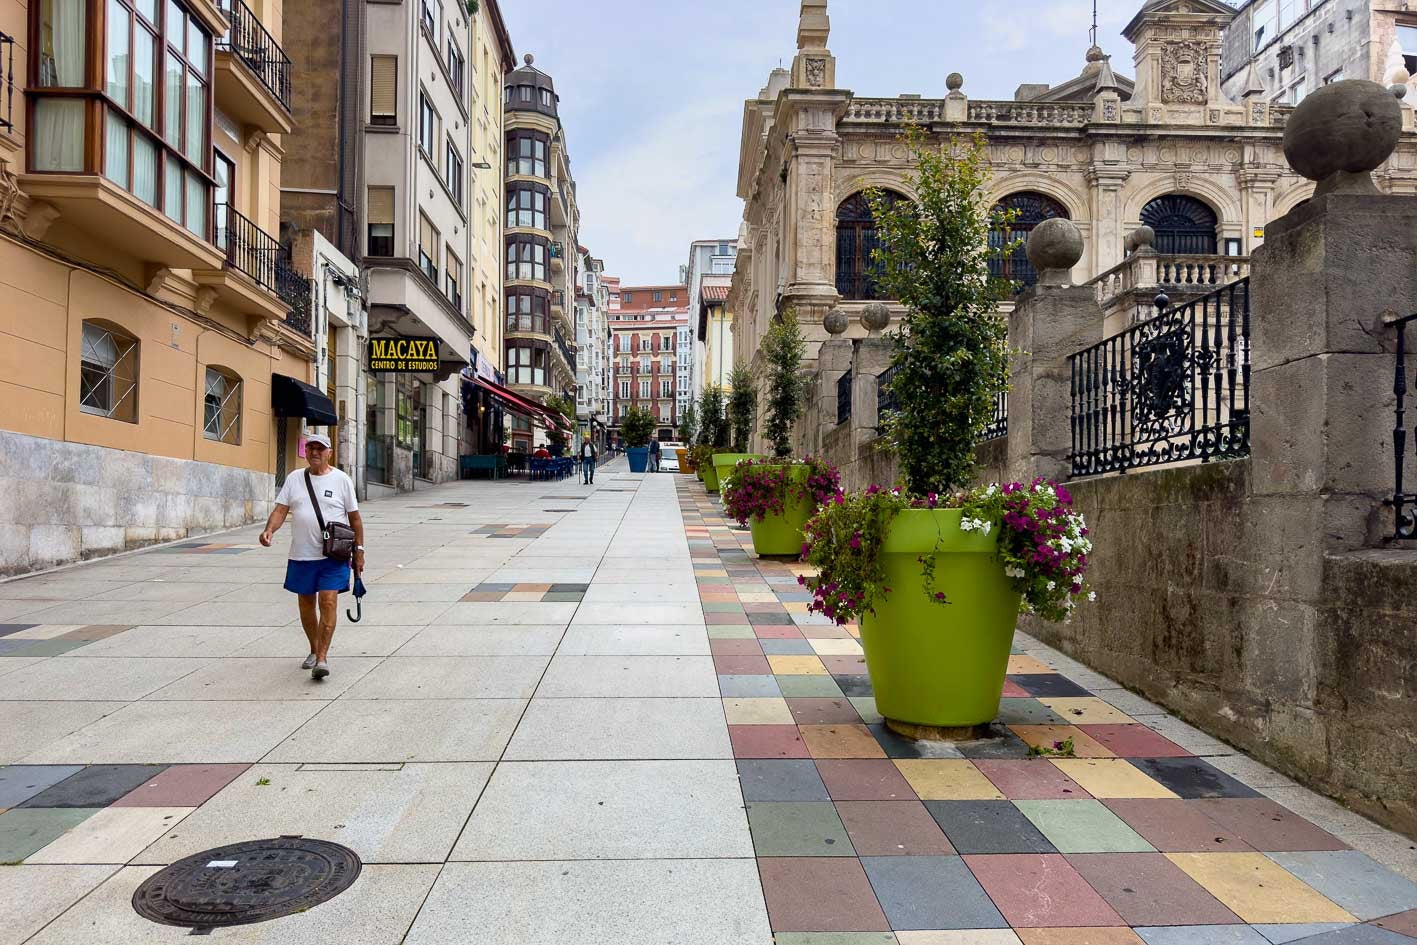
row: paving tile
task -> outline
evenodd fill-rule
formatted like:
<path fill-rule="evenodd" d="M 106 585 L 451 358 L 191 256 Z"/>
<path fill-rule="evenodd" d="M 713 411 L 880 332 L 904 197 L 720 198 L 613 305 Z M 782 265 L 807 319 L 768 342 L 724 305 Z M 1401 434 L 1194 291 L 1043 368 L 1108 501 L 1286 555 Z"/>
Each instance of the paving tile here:
<path fill-rule="evenodd" d="M 863 656 L 818 655 L 827 672 L 833 675 L 858 675 L 866 672 L 866 664 Z"/>
<path fill-rule="evenodd" d="M 859 724 L 843 724 L 815 725 L 801 724 L 799 730 L 811 756 L 817 759 L 884 758 L 885 754 L 868 728 Z"/>
<path fill-rule="evenodd" d="M 1098 725 L 1082 724 L 1077 726 L 1092 739 L 1118 757 L 1131 758 L 1173 758 L 1186 757 L 1191 754 L 1144 725 L 1138 724 L 1110 724 Z"/>
<path fill-rule="evenodd" d="M 7 810 L 0 814 L 0 864 L 13 864 L 24 860 L 97 812 L 99 808 L 23 808 Z M 0 866 L 0 875 L 9 867 Z"/>
<path fill-rule="evenodd" d="M 79 772 L 83 765 L 11 765 L 0 768 L 0 809 L 16 807 L 52 786 Z"/>
<path fill-rule="evenodd" d="M 1265 938 L 1250 927 L 1241 925 L 1219 925 L 1215 926 L 1183 926 L 1138 928 L 1134 930 L 1146 945 L 1267 945 Z"/>
<path fill-rule="evenodd" d="M 881 722 L 867 724 L 867 727 L 888 758 L 896 759 L 962 759 L 961 743 L 954 743 L 942 741 L 912 740 L 898 734 Z M 871 698 L 869 697 L 848 697 L 852 698 Z"/>
<path fill-rule="evenodd" d="M 1036 929 L 1018 930 L 1021 945 L 1146 945 L 1131 929 L 1112 927 L 1095 927 L 1091 928 L 1059 929 Z"/>
<path fill-rule="evenodd" d="M 973 763 L 1008 800 L 1061 800 L 1087 798 L 1089 794 L 1057 768 L 1041 759 L 1019 760 L 999 760 L 981 759 Z"/>
<path fill-rule="evenodd" d="M 1104 804 L 1161 852 L 1249 852 L 1253 849 L 1232 832 L 1205 815 L 1195 802 L 1176 799 L 1107 799 Z"/>
<path fill-rule="evenodd" d="M 6 698 L 12 700 L 128 701 L 139 699 L 200 668 L 207 662 L 203 659 L 185 658 L 76 658 L 45 660 L 4 676 Z"/>
<path fill-rule="evenodd" d="M 333 700 L 348 689 L 380 663 L 378 658 L 340 657 L 333 647 L 330 659 L 331 676 L 317 681 L 305 673 L 291 672 L 294 668 L 288 660 L 268 658 L 240 658 L 228 657 L 213 661 L 147 696 L 150 701 L 195 701 L 262 702 L 270 700 Z"/>
<path fill-rule="evenodd" d="M 710 651 L 713 656 L 752 656 L 759 655 L 764 652 L 760 643 L 755 639 L 716 639 L 710 642 Z"/>
<path fill-rule="evenodd" d="M 552 661 L 538 689 L 538 696 L 546 698 L 582 697 L 717 697 L 719 693 L 714 664 L 709 656 L 570 656 L 558 655 Z"/>
<path fill-rule="evenodd" d="M 772 674 L 773 670 L 766 657 L 760 654 L 758 655 L 714 655 L 713 660 L 715 671 L 721 675 L 767 675 Z"/>
<path fill-rule="evenodd" d="M 1066 720 L 1070 725 L 1107 724 L 1131 724 L 1135 720 L 1098 697 L 1041 697 L 1040 701 Z"/>
<path fill-rule="evenodd" d="M 769 675 L 719 675 L 720 694 L 725 698 L 767 698 L 781 696 L 777 677 Z"/>
<path fill-rule="evenodd" d="M 833 677 L 843 693 L 849 697 L 867 696 L 874 695 L 869 675 L 862 674 L 860 675 L 840 675 Z"/>
<path fill-rule="evenodd" d="M 166 766 L 152 765 L 90 765 L 36 794 L 17 806 L 21 808 L 97 808 L 106 807 L 163 771 Z"/>
<path fill-rule="evenodd" d="M 1005 796 L 971 761 L 960 759 L 899 759 L 895 764 L 921 800 L 1003 800 Z"/>
<path fill-rule="evenodd" d="M 203 804 L 248 768 L 247 764 L 228 764 L 224 765 L 174 765 L 165 769 L 113 802 L 113 808 L 134 807 L 195 807 Z"/>
<path fill-rule="evenodd" d="M 781 676 L 776 678 L 781 694 L 789 699 L 798 698 L 840 698 L 844 695 L 835 677 L 828 676 Z"/>
<path fill-rule="evenodd" d="M 190 806 L 167 807 L 112 807 L 99 810 L 27 858 L 25 862 L 33 864 L 124 864 L 137 856 L 154 841 L 176 825 L 193 810 Z"/>
<path fill-rule="evenodd" d="M 1175 798 L 1177 795 L 1133 766 L 1128 761 L 1120 759 L 1049 759 L 1048 763 L 1054 764 L 1096 798 Z"/>
<path fill-rule="evenodd" d="M 722 711 L 729 725 L 794 725 L 794 717 L 786 701 L 781 698 L 724 698 L 722 702 Z"/>
<path fill-rule="evenodd" d="M 1124 822 L 1097 800 L 1080 799 L 1076 800 L 1021 800 L 1014 802 L 1020 811 L 1034 823 L 1060 853 L 1103 853 L 1152 852 L 1154 848 Z"/>
<path fill-rule="evenodd" d="M 1123 924 L 1116 913 L 1069 864 L 1063 856 L 1055 854 L 968 855 L 963 860 L 1008 922 L 1014 928 L 1043 927 L 1090 927 Z"/>
<path fill-rule="evenodd" d="M 744 625 L 708 625 L 705 630 L 710 639 L 757 639 L 751 627 Z"/>
<path fill-rule="evenodd" d="M 264 757 L 267 762 L 335 763 L 342 762 L 373 763 L 498 761 L 527 704 L 521 699 L 383 699 L 379 700 L 340 700 L 331 704 Z"/>
<path fill-rule="evenodd" d="M 828 671 L 821 658 L 814 655 L 810 656 L 768 656 L 767 660 L 771 667 L 771 671 L 776 675 L 829 675 Z"/>
<path fill-rule="evenodd" d="M 774 936 L 774 945 L 898 945 L 898 938 L 895 934 L 887 932 L 781 932 Z"/>
<path fill-rule="evenodd" d="M 1373 925 L 1352 925 L 1301 939 L 1304 945 L 1412 945 L 1409 937 Z"/>
<path fill-rule="evenodd" d="M 835 805 L 858 856 L 931 855 L 949 855 L 955 852 L 926 808 L 919 801 L 838 801 Z"/>
<path fill-rule="evenodd" d="M 413 657 L 532 656 L 549 656 L 555 653 L 567 631 L 558 626 L 507 625 L 488 627 L 453 627 L 403 628 L 412 631 L 407 640 L 393 650 L 399 658 Z M 337 639 L 340 643 L 347 643 L 342 632 Z"/>
<path fill-rule="evenodd" d="M 795 638 L 793 639 L 764 639 L 759 641 L 759 645 L 763 653 L 769 655 L 814 655 L 812 641 L 805 638 Z"/>
<path fill-rule="evenodd" d="M 856 854 L 833 804 L 829 802 L 754 802 L 747 805 L 747 813 L 755 852 L 758 857 L 800 857 L 851 856 Z"/>
<path fill-rule="evenodd" d="M 921 930 L 1007 928 L 1008 924 L 960 857 L 954 856 L 891 856 L 887 857 L 863 857 L 861 861 L 883 910 L 894 930 Z"/>
<path fill-rule="evenodd" d="M 1287 945 L 1287 943 L 1303 941 L 1323 933 L 1355 927 L 1349 923 L 1313 923 L 1309 924 L 1264 924 L 1252 926 L 1266 941 L 1275 945 Z"/>
<path fill-rule="evenodd" d="M 1284 869 L 1260 853 L 1173 853 L 1165 855 L 1247 923 L 1309 922 L 1347 922 L 1355 920 L 1353 916 Z"/>
<path fill-rule="evenodd" d="M 1376 920 L 1374 924 L 1383 928 L 1403 933 L 1413 938 L 1417 938 L 1417 910 L 1411 910 L 1397 915 L 1392 915 Z"/>
<path fill-rule="evenodd" d="M 1187 799 L 1210 798 L 1254 798 L 1260 796 L 1258 792 L 1215 768 L 1200 758 L 1132 758 L 1130 763 L 1181 797 Z"/>
<path fill-rule="evenodd" d="M 1007 760 L 1022 760 L 1030 758 L 1029 746 L 1006 726 L 994 726 L 989 737 L 955 744 L 956 748 L 962 756 L 972 759 Z"/>
<path fill-rule="evenodd" d="M 810 931 L 886 931 L 890 929 L 861 861 L 855 858 L 827 857 L 823 858 L 794 857 L 790 858 L 763 858 L 758 861 L 762 887 L 773 932 Z"/>
<path fill-rule="evenodd" d="M 973 930 L 953 930 L 909 931 L 898 933 L 897 938 L 900 945 L 1020 945 L 1020 940 L 1015 930 L 1005 929 L 977 929 Z"/>
<path fill-rule="evenodd" d="M 1073 756 L 1080 758 L 1112 758 L 1113 753 L 1090 737 L 1082 729 L 1067 725 L 1010 725 L 1009 728 L 1028 745 L 1036 748 L 1058 750 L 1058 746 L 1065 744 L 1070 739 L 1073 743 Z"/>
<path fill-rule="evenodd" d="M 377 665 L 345 691 L 343 698 L 351 700 L 394 699 L 500 698 L 526 699 L 530 697 L 547 664 L 546 656 L 479 656 L 475 657 L 392 657 Z"/>
<path fill-rule="evenodd" d="M 1322 894 L 1361 920 L 1368 921 L 1410 910 L 1417 909 L 1417 884 L 1392 872 L 1362 853 L 1353 850 L 1339 851 L 1269 853 L 1269 857 Z"/>
<path fill-rule="evenodd" d="M 897 766 L 886 759 L 824 759 L 816 762 L 816 766 L 831 797 L 837 801 L 890 801 L 915 800 L 917 796 Z"/>
<path fill-rule="evenodd" d="M 1069 863 L 1130 926 L 1218 925 L 1239 923 L 1240 919 L 1163 855 L 1158 853 L 1090 853 L 1068 856 Z"/>
<path fill-rule="evenodd" d="M 1347 848 L 1347 844 L 1269 798 L 1236 798 L 1232 799 L 1204 799 L 1189 802 L 1208 817 L 1226 828 L 1255 849 L 1264 852 L 1278 852 L 1340 850 Z"/>
<path fill-rule="evenodd" d="M 957 851 L 963 854 L 1028 853 L 1054 853 L 1055 849 L 1031 821 L 1023 815 L 1013 803 L 1006 801 L 927 801 L 925 805 Z"/>
<path fill-rule="evenodd" d="M 799 725 L 844 724 L 860 724 L 862 720 L 855 708 L 844 696 L 834 698 L 818 698 L 800 697 L 786 699 L 793 720 Z M 806 678 L 823 678 L 821 677 L 802 677 Z"/>
<path fill-rule="evenodd" d="M 1010 675 L 1009 679 L 1023 692 L 1017 694 L 1041 698 L 1074 697 L 1087 697 L 1093 694 L 1060 674 L 1052 673 L 1048 674 L 1030 674 Z"/>
<path fill-rule="evenodd" d="M 729 734 L 735 758 L 769 759 L 774 758 L 811 758 L 810 753 L 796 725 L 768 726 L 729 726 Z"/>
<path fill-rule="evenodd" d="M 830 656 L 861 657 L 862 653 L 861 644 L 854 639 L 848 638 L 818 638 L 809 640 L 809 645 L 814 652 L 823 657 Z"/>
<path fill-rule="evenodd" d="M 862 721 L 870 725 L 882 724 L 885 718 L 880 713 L 873 696 L 858 697 L 847 697 L 849 701 L 856 710 Z M 813 677 L 797 677 L 805 679 Z"/>
<path fill-rule="evenodd" d="M 744 800 L 750 802 L 818 802 L 832 800 L 815 764 L 808 759 L 741 759 L 737 764 Z"/>
<path fill-rule="evenodd" d="M 101 884 L 117 870 L 112 866 L 70 866 L 66 867 L 11 866 L 0 868 L 0 944 L 15 945 L 28 940 L 52 920 Z"/>
<path fill-rule="evenodd" d="M 773 945 L 754 861 L 748 860 L 601 861 L 513 863 L 451 863 L 444 867 L 404 940 L 402 928 L 378 940 L 416 945 L 474 942 L 480 945 L 611 945 L 634 942 L 697 945 Z M 536 890 L 535 895 L 508 895 L 507 890 Z M 344 940 L 374 940 L 355 936 Z"/>
<path fill-rule="evenodd" d="M 1028 698 L 1005 698 L 1000 700 L 1000 709 L 997 720 L 1005 724 L 1030 725 L 1065 725 L 1069 722 L 1038 699 Z"/>
<path fill-rule="evenodd" d="M 1032 694 L 1013 680 L 1006 678 L 1002 691 L 1002 698 L 1035 698 Z"/>
<path fill-rule="evenodd" d="M 1008 657 L 1007 670 L 1007 675 L 1030 675 L 1053 674 L 1057 672 L 1054 668 L 1032 656 L 1015 654 Z"/>

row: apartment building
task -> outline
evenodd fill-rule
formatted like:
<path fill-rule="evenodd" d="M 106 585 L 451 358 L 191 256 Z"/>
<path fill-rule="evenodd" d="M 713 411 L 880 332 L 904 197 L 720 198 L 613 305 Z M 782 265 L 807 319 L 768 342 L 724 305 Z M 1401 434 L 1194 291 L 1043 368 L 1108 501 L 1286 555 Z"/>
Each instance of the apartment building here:
<path fill-rule="evenodd" d="M 559 117 L 559 100 L 551 76 L 534 67 L 534 56 L 527 54 L 523 65 L 507 75 L 504 88 L 506 197 L 505 244 L 506 379 L 510 389 L 532 408 L 510 410 L 509 437 L 522 446 L 543 442 L 545 425 L 557 422 L 534 407 L 554 396 L 576 400 L 577 368 L 575 345 L 574 302 L 579 279 L 579 215 L 564 128 Z"/>
<path fill-rule="evenodd" d="M 697 399 L 704 385 L 716 383 L 723 387 L 732 364 L 731 315 L 725 325 L 716 325 L 710 330 L 711 313 L 722 321 L 726 314 L 726 293 L 720 291 L 719 286 L 728 286 L 736 266 L 737 238 L 721 239 L 696 240 L 691 244 L 688 264 L 683 269 L 689 290 L 689 309 L 691 317 L 693 355 L 689 367 L 689 381 L 684 393 L 686 401 Z M 726 360 L 721 353 L 717 359 L 722 377 L 710 376 L 709 369 L 710 353 L 707 347 L 715 341 L 728 347 Z M 712 298 L 705 298 L 705 283 L 714 285 L 708 293 Z M 722 368 L 725 359 L 728 367 Z"/>
<path fill-rule="evenodd" d="M 302 428 L 336 423 L 331 400 L 314 386 L 310 282 L 296 271 L 279 236 L 283 139 L 292 130 L 291 93 L 298 80 L 283 49 L 279 8 L 254 9 L 234 0 L 18 0 L 0 8 L 0 87 L 14 91 L 0 98 L 0 379 L 7 407 L 0 415 L 0 476 L 7 480 L 0 506 L 0 574 L 14 574 L 259 520 L 267 514 L 280 476 L 299 462 Z"/>
<path fill-rule="evenodd" d="M 614 410 L 611 434 L 618 434 L 619 423 L 633 405 L 649 410 L 658 422 L 657 435 L 661 440 L 673 440 L 680 417 L 680 390 L 682 334 L 689 329 L 688 286 L 674 285 L 620 287 L 619 310 L 611 310 L 610 319 L 614 363 L 613 376 Z"/>
<path fill-rule="evenodd" d="M 610 410 L 610 327 L 608 317 L 609 292 L 603 280 L 604 262 L 581 248 L 581 281 L 576 290 L 577 423 L 579 433 L 590 433 L 597 444 L 604 444 Z"/>

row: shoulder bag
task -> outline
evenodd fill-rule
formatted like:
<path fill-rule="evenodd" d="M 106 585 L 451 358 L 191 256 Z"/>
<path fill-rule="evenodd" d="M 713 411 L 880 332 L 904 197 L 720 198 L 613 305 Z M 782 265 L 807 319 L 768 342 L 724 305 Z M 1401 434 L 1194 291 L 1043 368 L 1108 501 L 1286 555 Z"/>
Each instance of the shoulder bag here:
<path fill-rule="evenodd" d="M 341 562 L 349 562 L 353 558 L 355 549 L 355 533 L 353 528 L 347 524 L 338 522 L 326 524 L 323 517 L 321 505 L 316 495 L 310 474 L 307 469 L 304 474 L 305 483 L 313 505 L 322 536 L 322 554 L 327 558 Z"/>

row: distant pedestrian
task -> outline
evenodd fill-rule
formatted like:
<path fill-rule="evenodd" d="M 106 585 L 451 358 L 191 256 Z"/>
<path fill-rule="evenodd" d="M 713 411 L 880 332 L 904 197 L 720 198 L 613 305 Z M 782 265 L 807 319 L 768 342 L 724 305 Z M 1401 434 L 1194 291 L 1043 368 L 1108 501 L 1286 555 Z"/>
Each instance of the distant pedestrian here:
<path fill-rule="evenodd" d="M 301 668 L 312 670 L 312 678 L 322 679 L 329 675 L 328 655 L 338 618 L 338 594 L 351 588 L 351 569 L 358 575 L 364 570 L 364 530 L 352 479 L 340 469 L 330 466 L 330 440 L 324 435 L 311 435 L 306 442 L 307 469 L 290 473 L 277 496 L 274 507 L 259 540 L 264 547 L 271 547 L 274 535 L 293 512 L 292 536 L 284 588 L 298 596 L 300 620 L 311 649 Z M 338 522 L 353 529 L 353 553 L 349 561 L 326 557 L 321 518 L 327 527 Z M 319 501 L 318 515 L 313 500 Z"/>
<path fill-rule="evenodd" d="M 650 472 L 658 472 L 660 466 L 661 448 L 659 440 L 656 438 L 651 440 L 650 447 Z"/>
<path fill-rule="evenodd" d="M 593 484 L 596 464 L 598 453 L 589 433 L 584 435 L 580 450 L 580 456 L 582 464 L 583 478 L 583 484 Z"/>

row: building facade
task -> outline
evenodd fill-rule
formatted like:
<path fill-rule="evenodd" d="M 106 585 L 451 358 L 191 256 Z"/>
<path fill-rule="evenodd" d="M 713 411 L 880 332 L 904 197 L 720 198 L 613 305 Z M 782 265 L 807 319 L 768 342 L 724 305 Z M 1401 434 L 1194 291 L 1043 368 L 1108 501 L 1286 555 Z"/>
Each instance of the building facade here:
<path fill-rule="evenodd" d="M 1295 105 L 1316 88 L 1344 79 L 1366 79 L 1385 85 L 1408 84 L 1408 99 L 1417 99 L 1413 73 L 1417 73 L 1417 9 L 1402 0 L 1247 0 L 1224 30 L 1220 77 L 1225 94 L 1234 99 L 1259 92 L 1275 103 Z"/>
<path fill-rule="evenodd" d="M 0 377 L 8 408 L 0 414 L 0 475 L 6 483 L 0 509 L 0 574 L 14 574 L 259 520 L 268 512 L 278 478 L 300 461 L 302 428 L 335 423 L 330 401 L 314 387 L 310 281 L 298 273 L 279 237 L 281 172 L 296 77 L 283 50 L 279 7 L 254 11 L 237 0 L 215 4 L 202 0 L 38 0 L 8 4 L 0 15 L 2 85 L 15 91 L 0 101 L 0 321 L 5 362 Z"/>
<path fill-rule="evenodd" d="M 581 257 L 581 280 L 576 290 L 577 421 L 579 433 L 590 433 L 597 445 L 604 445 L 608 421 L 611 416 L 610 391 L 611 338 L 609 316 L 609 291 L 604 281 L 604 262 L 582 250 Z"/>
<path fill-rule="evenodd" d="M 612 436 L 618 436 L 619 423 L 633 406 L 649 410 L 658 423 L 655 435 L 661 440 L 673 440 L 681 417 L 680 405 L 688 402 L 681 396 L 680 377 L 688 378 L 687 364 L 681 372 L 681 350 L 692 356 L 692 348 L 684 346 L 690 329 L 687 285 L 619 287 L 619 309 L 610 311 L 610 328 L 613 339 L 613 390 L 614 398 Z"/>
<path fill-rule="evenodd" d="M 1117 74 L 1103 49 L 1090 49 L 1080 74 L 1057 85 L 1023 84 L 1012 101 L 970 100 L 963 76 L 950 75 L 944 97 L 865 98 L 836 86 L 826 0 L 803 0 L 793 68 L 773 70 L 765 87 L 745 104 L 738 184 L 746 216 L 729 302 L 737 351 L 756 352 L 760 338 L 777 313 L 793 312 L 803 327 L 811 360 L 827 335 L 821 319 L 837 306 L 853 316 L 878 295 L 870 262 L 877 235 L 864 190 L 876 187 L 908 200 L 911 162 L 900 136 L 908 124 L 920 125 L 933 143 L 982 134 L 992 169 L 992 198 L 1019 215 L 1009 231 L 992 234 L 996 245 L 1007 245 L 1049 217 L 1067 217 L 1079 225 L 1086 251 L 1072 275 L 1076 283 L 1095 281 L 1111 312 L 1107 331 L 1114 331 L 1139 312 L 1135 305 L 1113 304 L 1113 298 L 1133 301 L 1128 236 L 1145 223 L 1155 231 L 1154 251 L 1167 261 L 1161 281 L 1183 290 L 1227 280 L 1243 271 L 1249 253 L 1263 241 L 1265 224 L 1309 197 L 1313 185 L 1290 170 L 1282 154 L 1283 131 L 1291 108 L 1254 89 L 1234 99 L 1221 88 L 1222 37 L 1237 11 L 1214 0 L 1148 0 L 1123 33 L 1133 45 L 1134 80 Z M 1409 135 L 1376 177 L 1389 192 L 1417 192 L 1417 146 Z M 994 262 L 998 275 L 1029 285 L 1034 276 L 1022 249 Z M 863 337 L 867 331 L 852 316 L 848 337 Z"/>
<path fill-rule="evenodd" d="M 691 244 L 688 264 L 683 269 L 685 281 L 689 288 L 689 309 L 695 321 L 703 316 L 704 288 L 705 280 L 726 285 L 734 270 L 737 250 L 737 238 L 696 240 Z M 705 379 L 708 357 L 707 344 L 710 336 L 706 325 L 695 324 L 691 333 L 693 356 L 690 363 L 688 384 L 683 393 L 685 401 L 696 399 L 705 383 L 716 383 Z M 709 294 L 716 295 L 720 292 L 716 288 Z M 714 299 L 719 304 L 723 299 Z"/>

